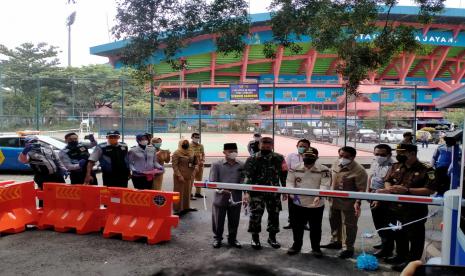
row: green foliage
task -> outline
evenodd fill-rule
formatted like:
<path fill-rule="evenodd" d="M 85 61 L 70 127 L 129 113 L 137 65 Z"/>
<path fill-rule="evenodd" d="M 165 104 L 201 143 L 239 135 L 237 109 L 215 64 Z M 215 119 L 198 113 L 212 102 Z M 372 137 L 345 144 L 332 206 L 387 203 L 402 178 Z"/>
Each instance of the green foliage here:
<path fill-rule="evenodd" d="M 449 108 L 451 109 L 446 109 L 446 111 L 444 111 L 444 118 L 450 122 L 457 126 L 463 126 L 463 124 L 465 117 L 465 110 L 463 109 L 455 109 Z"/>
<path fill-rule="evenodd" d="M 259 104 L 240 104 L 234 105 L 228 102 L 222 103 L 216 106 L 216 108 L 213 114 L 217 116 L 226 115 L 230 117 L 229 123 L 231 129 L 242 131 L 246 131 L 250 127 L 254 125 L 248 121 L 253 117 L 260 114 L 261 108 Z"/>

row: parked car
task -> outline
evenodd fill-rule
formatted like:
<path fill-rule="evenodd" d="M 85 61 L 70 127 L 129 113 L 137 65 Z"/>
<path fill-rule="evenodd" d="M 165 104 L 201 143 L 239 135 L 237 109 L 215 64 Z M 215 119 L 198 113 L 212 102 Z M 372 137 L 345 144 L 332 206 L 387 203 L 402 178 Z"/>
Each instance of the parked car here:
<path fill-rule="evenodd" d="M 337 129 L 329 129 L 329 131 L 332 137 L 339 137 L 340 135 L 340 130 L 336 128 Z"/>
<path fill-rule="evenodd" d="M 406 132 L 414 132 L 410 129 L 383 129 L 381 132 L 380 137 L 381 141 L 387 143 L 397 143 L 403 140 L 403 134 Z"/>
<path fill-rule="evenodd" d="M 374 143 L 378 142 L 378 135 L 374 130 L 368 129 L 358 129 L 355 133 L 355 131 L 350 132 L 349 137 L 348 136 L 349 141 L 355 141 L 363 143 Z"/>
<path fill-rule="evenodd" d="M 17 135 L 7 135 L 3 136 L 0 136 L 0 156 L 2 153 L 4 158 L 0 165 L 0 171 L 21 171 L 28 172 L 32 171 L 29 165 L 19 162 L 18 159 L 19 154 L 21 153 L 23 149 L 25 144 L 24 140 L 25 136 Z M 64 148 L 66 144 L 54 138 L 48 136 L 38 135 L 39 143 L 48 145 L 52 147 L 54 151 L 59 152 L 59 150 Z"/>
<path fill-rule="evenodd" d="M 313 128 L 308 136 L 311 139 L 309 140 L 318 141 L 332 143 L 333 141 L 331 134 L 328 129 L 318 128 Z"/>

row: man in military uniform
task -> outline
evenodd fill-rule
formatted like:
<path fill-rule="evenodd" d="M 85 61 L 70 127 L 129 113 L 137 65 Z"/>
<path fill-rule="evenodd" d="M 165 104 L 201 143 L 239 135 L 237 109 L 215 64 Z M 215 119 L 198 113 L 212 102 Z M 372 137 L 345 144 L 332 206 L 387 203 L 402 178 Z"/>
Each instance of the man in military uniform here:
<path fill-rule="evenodd" d="M 88 149 L 96 146 L 97 142 L 92 134 L 88 135 L 87 137 L 91 143 L 78 143 L 78 134 L 72 132 L 65 135 L 65 141 L 67 142 L 67 146 L 59 152 L 59 156 L 64 165 L 70 173 L 71 184 L 83 184 L 86 176 L 88 159 L 90 155 Z M 93 179 L 90 184 L 94 185 L 98 185 L 97 179 L 95 174 L 92 170 L 91 175 Z"/>
<path fill-rule="evenodd" d="M 96 162 L 99 161 L 102 171 L 103 186 L 112 187 L 122 187 L 127 188 L 130 175 L 128 156 L 128 148 L 126 144 L 119 142 L 120 134 L 118 131 L 109 131 L 106 136 L 107 142 L 98 144 L 88 159 L 87 172 L 85 184 L 90 184 L 92 180 L 91 171 Z"/>
<path fill-rule="evenodd" d="M 360 206 L 361 200 L 334 198 L 330 200 L 330 209 L 329 216 L 332 238 L 330 243 L 320 247 L 331 249 L 342 249 L 343 233 L 345 233 L 345 248 L 339 253 L 338 257 L 343 258 L 349 258 L 353 256 L 354 252 L 354 244 L 356 239 L 358 218 L 361 211 Z M 356 150 L 352 147 L 343 147 L 339 149 L 339 158 L 337 162 L 332 165 L 332 180 L 331 189 L 341 191 L 348 191 L 365 192 L 367 185 L 367 174 L 364 168 L 354 160 L 356 156 Z"/>
<path fill-rule="evenodd" d="M 198 133 L 192 133 L 191 138 L 192 140 L 189 146 L 190 149 L 194 154 L 199 161 L 198 165 L 198 169 L 195 171 L 194 180 L 195 181 L 202 181 L 203 175 L 203 171 L 205 160 L 205 154 L 204 147 L 200 142 L 200 134 Z M 192 197 L 191 199 L 195 200 L 197 198 L 201 198 L 204 196 L 201 194 L 201 190 L 200 186 L 195 188 L 195 193 Z"/>
<path fill-rule="evenodd" d="M 269 186 L 285 186 L 287 171 L 287 166 L 284 157 L 280 154 L 273 152 L 273 139 L 268 137 L 263 137 L 260 141 L 260 151 L 253 156 L 249 157 L 244 165 L 245 181 L 246 184 L 253 184 Z M 276 235 L 279 231 L 279 212 L 282 210 L 280 194 L 273 193 L 253 192 L 245 193 L 243 201 L 249 203 L 250 209 L 250 218 L 248 232 L 252 233 L 252 240 L 251 244 L 254 249 L 261 249 L 261 244 L 259 238 L 259 234 L 261 231 L 261 221 L 265 207 L 268 213 L 268 225 L 267 230 L 269 233 L 268 243 L 274 248 L 280 248 L 280 244 L 276 241 Z"/>
<path fill-rule="evenodd" d="M 397 154 L 396 158 L 398 162 L 394 164 L 385 177 L 385 188 L 377 191 L 379 193 L 401 194 L 419 196 L 428 196 L 434 193 L 436 189 L 435 173 L 432 167 L 419 161 L 417 157 L 417 146 L 410 144 L 401 144 L 397 146 Z M 401 272 L 410 261 L 418 260 L 422 257 L 425 239 L 425 226 L 426 218 L 420 221 L 401 228 L 403 229 L 394 232 L 394 236 L 396 243 L 396 249 L 397 255 L 386 259 L 386 262 L 393 264 L 392 270 Z M 403 224 L 423 218 L 428 215 L 428 206 L 423 204 L 401 203 L 391 203 L 389 209 L 391 213 L 392 223 L 395 224 L 399 221 Z"/>

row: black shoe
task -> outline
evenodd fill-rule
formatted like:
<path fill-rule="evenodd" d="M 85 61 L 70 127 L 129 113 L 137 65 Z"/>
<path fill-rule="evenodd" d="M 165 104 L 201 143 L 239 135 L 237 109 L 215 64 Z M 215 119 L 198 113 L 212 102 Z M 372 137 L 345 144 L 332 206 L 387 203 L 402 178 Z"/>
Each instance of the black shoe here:
<path fill-rule="evenodd" d="M 405 258 L 399 257 L 401 256 L 396 255 L 396 256 L 385 258 L 385 262 L 389 264 L 398 264 L 402 263 L 406 261 Z"/>
<path fill-rule="evenodd" d="M 196 208 L 189 208 L 185 210 L 188 212 L 195 212 L 199 210 Z"/>
<path fill-rule="evenodd" d="M 272 248 L 277 249 L 281 247 L 280 243 L 278 242 L 277 241 L 275 238 L 271 237 L 269 237 L 267 241 L 270 245 Z"/>
<path fill-rule="evenodd" d="M 213 248 L 220 248 L 222 244 L 223 243 L 219 240 L 214 240 L 212 244 Z"/>
<path fill-rule="evenodd" d="M 342 250 L 338 255 L 339 258 L 344 259 L 350 258 L 353 257 L 354 253 L 354 251 L 350 250 Z"/>
<path fill-rule="evenodd" d="M 191 194 L 190 200 L 197 200 L 197 198 L 193 195 Z"/>
<path fill-rule="evenodd" d="M 403 262 L 401 263 L 400 263 L 396 265 L 391 266 L 391 269 L 398 272 L 402 272 L 408 264 L 408 262 Z"/>
<path fill-rule="evenodd" d="M 242 246 L 240 242 L 236 240 L 231 240 L 227 242 L 229 243 L 228 244 L 232 247 L 238 248 L 242 248 Z"/>
<path fill-rule="evenodd" d="M 308 224 L 304 226 L 304 230 L 309 231 L 310 231 L 310 228 Z"/>
<path fill-rule="evenodd" d="M 295 255 L 299 253 L 300 253 L 301 249 L 301 248 L 296 247 L 292 246 L 292 247 L 288 249 L 287 254 L 290 255 Z"/>
<path fill-rule="evenodd" d="M 388 250 L 381 249 L 373 253 L 374 256 L 378 258 L 389 257 L 393 256 L 392 255 L 392 252 L 386 251 Z"/>
<path fill-rule="evenodd" d="M 374 245 L 373 248 L 376 249 L 382 249 L 383 245 L 381 242 L 380 244 Z"/>
<path fill-rule="evenodd" d="M 202 198 L 205 196 L 201 195 L 203 194 L 197 193 L 193 196 L 196 198 Z"/>
<path fill-rule="evenodd" d="M 318 258 L 322 258 L 323 256 L 323 254 L 321 250 L 312 250 L 311 253 L 314 257 Z"/>
<path fill-rule="evenodd" d="M 291 226 L 289 222 L 288 224 L 283 227 L 283 229 L 287 229 L 285 230 L 291 229 Z"/>
<path fill-rule="evenodd" d="M 322 248 L 333 249 L 342 249 L 342 244 L 337 242 L 331 242 L 331 243 L 324 245 L 319 246 Z"/>
<path fill-rule="evenodd" d="M 261 242 L 260 244 L 259 236 L 257 235 L 252 235 L 252 239 L 251 244 L 252 248 L 258 250 L 262 249 Z"/>

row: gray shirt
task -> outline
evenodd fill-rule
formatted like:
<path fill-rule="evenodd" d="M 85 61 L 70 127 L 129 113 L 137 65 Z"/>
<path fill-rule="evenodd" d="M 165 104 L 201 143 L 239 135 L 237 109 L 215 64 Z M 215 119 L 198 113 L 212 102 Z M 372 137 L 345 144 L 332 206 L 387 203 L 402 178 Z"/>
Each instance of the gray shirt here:
<path fill-rule="evenodd" d="M 228 163 L 226 159 L 222 159 L 213 163 L 210 170 L 209 181 L 213 182 L 236 183 L 242 183 L 244 179 L 243 170 L 244 163 L 240 161 L 237 161 L 233 164 Z M 242 191 L 233 191 L 232 193 L 234 202 L 240 201 L 242 197 Z"/>
<path fill-rule="evenodd" d="M 382 189 L 385 187 L 384 184 L 384 178 L 391 167 L 393 163 L 393 159 L 389 159 L 381 164 L 380 164 L 376 161 L 372 163 L 371 168 L 371 179 L 370 188 L 373 190 Z"/>
<path fill-rule="evenodd" d="M 128 153 L 128 158 L 130 170 L 133 172 L 140 173 L 147 171 L 153 170 L 155 168 L 160 169 L 164 168 L 157 162 L 156 150 L 154 146 L 148 145 L 144 149 L 138 145 L 131 148 Z"/>
<path fill-rule="evenodd" d="M 63 164 L 68 170 L 69 171 L 77 171 L 81 170 L 79 163 L 80 160 L 72 160 L 67 153 L 68 153 L 69 149 L 65 148 L 59 151 L 59 157 Z M 96 140 L 95 142 L 85 142 L 79 144 L 84 147 L 86 151 L 87 150 L 97 145 L 97 144 Z"/>

